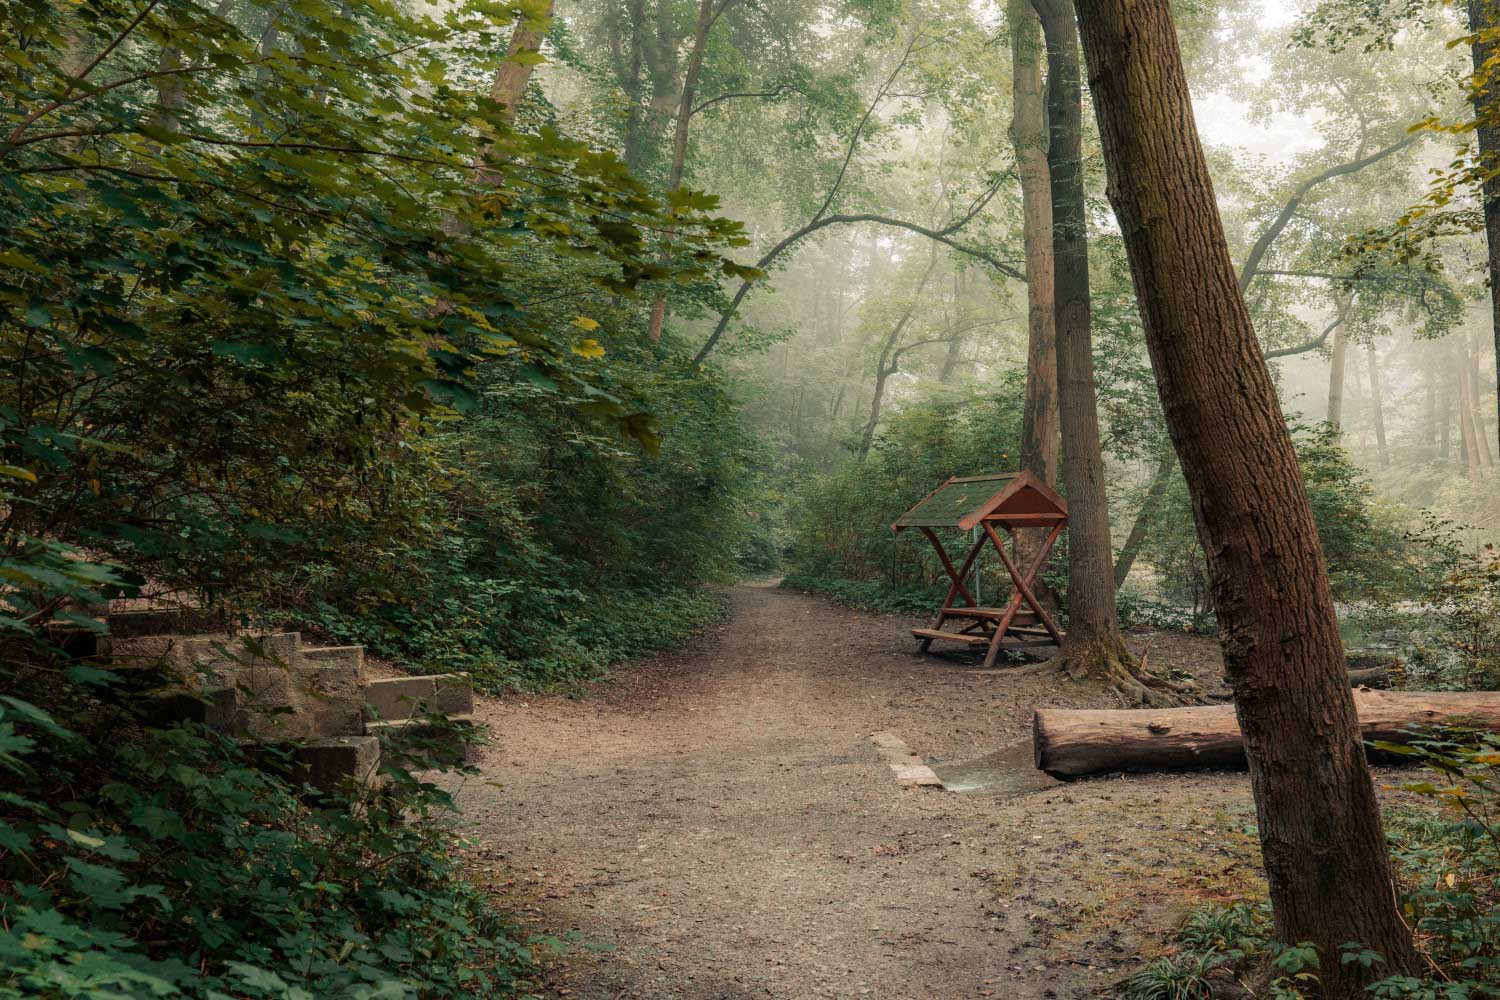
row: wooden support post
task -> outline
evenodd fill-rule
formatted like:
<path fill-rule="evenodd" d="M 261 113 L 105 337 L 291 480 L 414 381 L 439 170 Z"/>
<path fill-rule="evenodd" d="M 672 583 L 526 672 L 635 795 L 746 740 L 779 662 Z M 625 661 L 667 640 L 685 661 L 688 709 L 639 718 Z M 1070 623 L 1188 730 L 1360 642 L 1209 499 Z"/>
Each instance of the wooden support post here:
<path fill-rule="evenodd" d="M 992 525 L 987 521 L 983 522 L 985 530 L 1000 556 L 1020 595 L 1036 614 L 1043 625 L 1055 641 L 1061 644 L 1062 636 L 1049 614 L 1031 590 L 1028 577 L 1022 575 L 1009 555 Z M 1034 576 L 1040 567 L 1040 560 L 1034 560 L 1028 576 Z M 1049 538 L 1049 542 L 1056 535 L 1056 528 Z M 1039 555 L 1045 556 L 1046 546 Z"/>

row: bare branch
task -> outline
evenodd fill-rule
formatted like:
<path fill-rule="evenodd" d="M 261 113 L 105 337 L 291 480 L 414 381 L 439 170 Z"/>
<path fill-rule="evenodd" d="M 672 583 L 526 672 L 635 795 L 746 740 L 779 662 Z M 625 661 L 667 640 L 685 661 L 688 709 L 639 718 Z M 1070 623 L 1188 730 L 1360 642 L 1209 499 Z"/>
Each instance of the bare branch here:
<path fill-rule="evenodd" d="M 1279 213 L 1252 246 L 1241 268 L 1238 283 L 1242 293 L 1247 290 L 1259 271 L 1261 261 L 1295 215 L 1303 200 L 1312 189 L 1333 178 L 1355 173 L 1413 144 L 1417 139 L 1416 135 L 1407 137 L 1373 153 L 1329 168 L 1307 179 L 1297 186 Z"/>

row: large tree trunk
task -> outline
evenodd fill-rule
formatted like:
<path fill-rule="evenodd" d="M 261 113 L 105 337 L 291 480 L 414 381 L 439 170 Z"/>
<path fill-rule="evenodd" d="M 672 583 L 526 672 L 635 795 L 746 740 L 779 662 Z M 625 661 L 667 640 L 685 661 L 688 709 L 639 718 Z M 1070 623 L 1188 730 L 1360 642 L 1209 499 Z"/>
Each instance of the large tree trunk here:
<path fill-rule="evenodd" d="M 1390 464 L 1383 410 L 1383 396 L 1378 358 L 1373 338 L 1367 345 L 1367 358 L 1371 395 L 1372 418 L 1377 443 L 1378 457 L 1381 468 L 1388 468 Z"/>
<path fill-rule="evenodd" d="M 1052 205 L 1056 344 L 1061 439 L 1066 458 L 1062 471 L 1069 508 L 1068 630 L 1055 662 L 1059 669 L 1074 680 L 1104 681 L 1147 703 L 1172 700 L 1145 684 L 1120 635 L 1115 600 L 1113 561 L 1093 368 L 1085 193 L 1082 166 L 1082 89 L 1077 23 L 1072 0 L 1033 0 L 1045 37 L 1047 53 L 1048 164 Z"/>
<path fill-rule="evenodd" d="M 1332 361 L 1330 372 L 1326 420 L 1336 432 L 1342 430 L 1344 392 L 1348 341 L 1346 325 L 1346 310 L 1340 305 L 1339 318 L 1333 334 Z"/>
<path fill-rule="evenodd" d="M 1043 38 L 1039 19 L 1029 0 L 1007 0 L 1012 57 L 1013 113 L 1010 136 L 1015 152 L 1021 192 L 1027 304 L 1028 349 L 1021 443 L 1021 467 L 1049 485 L 1056 485 L 1059 441 L 1058 375 L 1055 324 L 1053 217 L 1050 171 L 1048 163 L 1049 138 L 1042 78 Z M 1015 548 L 1020 565 L 1028 565 L 1044 541 L 1045 531 L 1020 530 L 1016 533 Z M 1044 585 L 1042 599 L 1055 608 L 1056 596 Z"/>
<path fill-rule="evenodd" d="M 1109 179 L 1109 191 L 1122 231 L 1164 412 L 1194 503 L 1195 520 L 1209 566 L 1222 646 L 1251 774 L 1278 941 L 1310 941 L 1319 948 L 1325 998 L 1358 998 L 1369 980 L 1418 967 L 1411 936 L 1399 913 L 1374 785 L 1366 763 L 1328 576 L 1296 454 L 1231 263 L 1206 161 L 1198 137 L 1169 0 L 1082 0 L 1080 20 Z M 1386 959 L 1373 969 L 1339 961 L 1343 944 L 1361 941 Z"/>
<path fill-rule="evenodd" d="M 1116 771 L 1142 772 L 1212 768 L 1245 768 L 1245 746 L 1233 705 L 1199 707 L 1131 710 L 1037 709 L 1033 721 L 1033 741 L 1036 767 L 1056 777 L 1065 778 Z M 1364 689 L 1353 693 L 1363 740 L 1403 744 L 1410 741 L 1412 730 L 1452 721 L 1500 732 L 1500 692 L 1389 692 Z"/>
<path fill-rule="evenodd" d="M 1491 338 L 1494 345 L 1497 381 L 1500 385 L 1500 176 L 1493 176 L 1494 168 L 1500 164 L 1500 82 L 1491 79 L 1484 86 L 1475 88 L 1472 97 L 1477 121 L 1476 134 L 1480 155 L 1488 172 L 1482 186 L 1482 197 L 1491 303 Z M 1470 29 L 1475 33 L 1493 29 L 1497 23 L 1495 0 L 1467 0 Z M 1492 40 L 1477 37 L 1471 48 L 1472 62 L 1477 75 L 1495 54 L 1495 46 Z M 1497 409 L 1500 409 L 1500 393 L 1497 393 Z"/>

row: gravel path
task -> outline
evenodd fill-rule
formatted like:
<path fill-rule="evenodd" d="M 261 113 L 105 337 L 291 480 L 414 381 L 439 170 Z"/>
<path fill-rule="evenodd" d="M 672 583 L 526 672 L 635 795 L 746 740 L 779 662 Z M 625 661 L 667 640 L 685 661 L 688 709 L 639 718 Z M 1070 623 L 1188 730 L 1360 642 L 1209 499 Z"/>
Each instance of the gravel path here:
<path fill-rule="evenodd" d="M 732 617 L 677 653 L 628 665 L 585 699 L 483 700 L 479 711 L 497 741 L 459 792 L 480 881 L 537 927 L 578 941 L 549 973 L 549 995 L 605 1000 L 629 998 L 1054 998 L 1101 995 L 1192 906 L 1258 887 L 1247 780 L 1241 775 L 1144 776 L 1057 784 L 1020 768 L 1020 794 L 988 795 L 902 787 L 868 738 L 876 730 L 895 733 L 939 772 L 1027 738 L 1035 705 L 1108 705 L 1109 697 L 1042 678 L 915 654 L 903 619 L 863 614 L 787 590 L 743 585 L 731 592 Z M 1192 659 L 1205 676 L 1216 670 L 1211 643 L 1161 638 L 1153 645 L 1152 666 Z"/>

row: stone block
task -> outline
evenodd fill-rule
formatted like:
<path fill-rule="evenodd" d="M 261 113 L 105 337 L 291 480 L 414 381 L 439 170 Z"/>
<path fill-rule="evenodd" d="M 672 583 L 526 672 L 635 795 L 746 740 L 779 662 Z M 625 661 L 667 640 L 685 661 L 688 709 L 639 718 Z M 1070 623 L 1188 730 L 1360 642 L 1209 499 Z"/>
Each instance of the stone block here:
<path fill-rule="evenodd" d="M 376 783 L 381 757 L 380 741 L 375 736 L 341 736 L 294 742 L 276 741 L 249 747 L 250 753 L 263 769 L 280 774 L 295 785 L 309 785 L 319 792 L 331 793 L 350 783 L 356 786 L 367 786 Z"/>
<path fill-rule="evenodd" d="M 298 672 L 298 681 L 306 708 L 311 713 L 313 735 L 324 737 L 364 734 L 364 705 L 361 663 L 350 658 L 326 659 L 305 662 Z"/>
<path fill-rule="evenodd" d="M 449 716 L 445 722 L 425 721 L 420 719 L 386 720 L 366 722 L 367 731 L 380 739 L 387 762 L 411 769 L 456 765 L 466 761 L 473 738 L 473 723 L 469 716 Z"/>
<path fill-rule="evenodd" d="M 108 614 L 109 633 L 116 638 L 134 638 L 144 636 L 171 635 L 197 635 L 227 631 L 223 616 L 198 608 L 156 608 L 150 609 L 114 611 Z"/>
<path fill-rule="evenodd" d="M 204 724 L 213 729 L 233 733 L 238 716 L 237 693 L 233 688 L 220 686 L 201 690 L 182 688 L 163 689 L 152 694 L 142 701 L 144 720 L 148 725 L 163 727 L 179 722 L 190 721 Z"/>
<path fill-rule="evenodd" d="M 472 714 L 474 706 L 472 684 L 464 674 L 436 674 L 371 681 L 364 686 L 364 699 L 369 710 L 368 719 L 394 721 L 418 718 L 425 714 L 439 714 L 451 716 L 464 716 Z"/>

